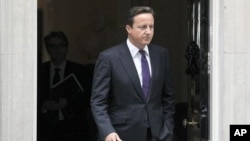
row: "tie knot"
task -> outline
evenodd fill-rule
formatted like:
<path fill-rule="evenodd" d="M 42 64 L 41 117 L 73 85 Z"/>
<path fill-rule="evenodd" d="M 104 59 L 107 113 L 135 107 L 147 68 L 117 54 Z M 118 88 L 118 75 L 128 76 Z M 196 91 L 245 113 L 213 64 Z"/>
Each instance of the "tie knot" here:
<path fill-rule="evenodd" d="M 142 56 L 146 56 L 145 55 L 146 52 L 143 50 L 139 50 L 139 51 Z"/>

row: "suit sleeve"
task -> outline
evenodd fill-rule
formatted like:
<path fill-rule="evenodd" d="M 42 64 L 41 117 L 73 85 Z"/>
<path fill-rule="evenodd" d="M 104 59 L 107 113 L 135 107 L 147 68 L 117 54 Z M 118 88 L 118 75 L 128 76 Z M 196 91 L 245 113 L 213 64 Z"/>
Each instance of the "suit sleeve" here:
<path fill-rule="evenodd" d="M 108 105 L 108 96 L 110 91 L 111 73 L 111 69 L 110 62 L 107 57 L 104 56 L 106 55 L 100 54 L 97 60 L 94 72 L 91 99 L 91 110 L 98 129 L 99 135 L 99 137 L 103 140 L 104 140 L 106 136 L 112 132 L 116 132 L 112 125 L 109 117 L 107 109 Z"/>
<path fill-rule="evenodd" d="M 175 105 L 175 101 L 173 89 L 173 86 L 172 81 L 173 83 L 172 77 L 172 73 L 171 73 L 169 57 L 167 50 L 163 55 L 164 57 L 164 61 L 166 62 L 165 67 L 164 86 L 162 96 L 162 102 L 164 117 L 164 125 L 163 130 L 160 136 L 162 136 L 159 138 L 168 138 L 173 135 L 174 121 Z M 171 133 L 168 135 L 164 133 L 166 133 Z M 164 132 L 167 131 L 169 132 Z"/>

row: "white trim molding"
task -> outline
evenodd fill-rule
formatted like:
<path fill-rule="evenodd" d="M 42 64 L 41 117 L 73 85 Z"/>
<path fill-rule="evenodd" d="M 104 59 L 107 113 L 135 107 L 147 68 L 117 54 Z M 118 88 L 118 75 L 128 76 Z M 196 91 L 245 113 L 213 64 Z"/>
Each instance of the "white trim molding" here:
<path fill-rule="evenodd" d="M 221 23 L 223 19 L 221 19 L 221 6 L 221 1 L 217 0 L 210 0 L 210 27 L 209 25 L 210 33 L 209 40 L 210 52 L 211 68 L 210 95 L 210 140 L 213 141 L 221 141 L 221 124 L 220 120 L 221 116 L 220 105 L 221 100 L 220 96 L 221 92 L 221 87 L 222 77 L 221 72 L 223 67 L 221 66 L 223 65 L 221 62 L 223 58 L 222 59 L 221 53 L 222 55 L 223 40 L 220 39 L 221 35 L 220 34 L 220 23 Z"/>
<path fill-rule="evenodd" d="M 36 109 L 37 101 L 36 103 L 37 83 L 37 11 L 37 1 L 31 0 L 24 0 L 20 1 L 12 0 L 0 0 L 0 71 L 0 141 L 36 141 Z"/>

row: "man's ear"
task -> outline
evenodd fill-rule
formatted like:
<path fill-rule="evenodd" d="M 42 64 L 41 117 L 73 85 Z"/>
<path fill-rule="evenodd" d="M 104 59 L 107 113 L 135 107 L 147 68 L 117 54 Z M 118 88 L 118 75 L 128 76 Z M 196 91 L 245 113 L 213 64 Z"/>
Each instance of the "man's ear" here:
<path fill-rule="evenodd" d="M 126 25 L 125 27 L 127 32 L 130 33 L 132 29 L 133 28 L 129 25 Z"/>

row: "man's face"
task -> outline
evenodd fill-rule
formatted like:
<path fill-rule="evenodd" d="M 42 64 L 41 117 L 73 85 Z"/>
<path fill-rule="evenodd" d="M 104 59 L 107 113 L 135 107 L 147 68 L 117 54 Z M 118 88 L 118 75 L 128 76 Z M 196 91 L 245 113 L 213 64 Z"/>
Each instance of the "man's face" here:
<path fill-rule="evenodd" d="M 65 41 L 61 40 L 63 39 L 57 38 L 51 38 L 48 45 L 47 49 L 48 53 L 50 56 L 52 61 L 57 62 L 61 62 L 65 60 L 66 59 L 67 51 L 67 47 Z"/>
<path fill-rule="evenodd" d="M 126 29 L 128 33 L 128 37 L 131 42 L 132 43 L 137 47 L 141 49 L 143 48 L 150 43 L 153 37 L 154 31 L 154 18 L 152 14 L 148 13 L 144 13 L 142 14 L 137 15 L 134 17 L 134 21 L 132 27 L 130 25 L 126 25 Z"/>

